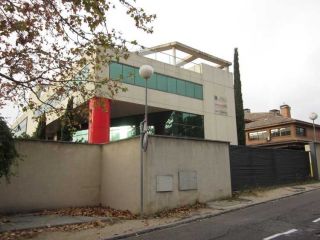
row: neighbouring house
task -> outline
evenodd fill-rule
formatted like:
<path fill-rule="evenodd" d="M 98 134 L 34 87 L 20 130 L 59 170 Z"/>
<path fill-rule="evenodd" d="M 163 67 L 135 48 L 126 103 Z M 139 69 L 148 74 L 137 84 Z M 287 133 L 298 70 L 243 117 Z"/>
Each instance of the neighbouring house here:
<path fill-rule="evenodd" d="M 314 140 L 313 124 L 311 123 L 295 119 L 291 117 L 291 109 L 289 105 L 285 104 L 280 106 L 280 110 L 277 109 L 273 109 L 268 112 L 251 112 L 250 109 L 245 109 L 245 119 L 246 145 L 251 146 L 274 148 L 293 149 L 298 149 L 303 150 L 305 145 Z M 315 125 L 316 133 L 316 139 L 320 140 L 320 125 Z"/>
<path fill-rule="evenodd" d="M 106 76 L 116 81 L 121 81 L 128 91 L 119 93 L 112 99 L 108 99 L 108 92 L 99 91 L 99 95 L 84 102 L 74 102 L 74 108 L 82 108 L 86 114 L 73 137 L 73 141 L 82 140 L 92 143 L 105 143 L 138 135 L 140 130 L 139 125 L 144 117 L 145 91 L 145 80 L 139 76 L 139 66 L 144 65 L 151 65 L 154 69 L 154 73 L 148 81 L 148 122 L 154 134 L 225 141 L 237 144 L 233 74 L 228 70 L 231 63 L 227 61 L 177 42 L 173 42 L 131 53 L 128 59 L 121 59 L 103 67 L 100 72 L 95 72 L 96 76 Z M 36 125 L 34 118 L 39 116 L 46 110 L 44 105 L 40 105 L 35 111 L 28 111 L 19 117 L 12 127 L 17 129 L 16 135 L 26 133 L 30 135 L 34 132 Z M 47 119 L 46 138 L 50 140 L 59 140 L 61 122 L 59 118 L 51 117 Z M 99 108 L 95 108 L 97 99 L 105 104 L 107 110 L 103 111 Z M 67 105 L 67 99 L 49 104 Z M 83 69 L 83 71 L 91 71 L 91 67 Z M 48 101 L 44 95 L 43 102 Z"/>

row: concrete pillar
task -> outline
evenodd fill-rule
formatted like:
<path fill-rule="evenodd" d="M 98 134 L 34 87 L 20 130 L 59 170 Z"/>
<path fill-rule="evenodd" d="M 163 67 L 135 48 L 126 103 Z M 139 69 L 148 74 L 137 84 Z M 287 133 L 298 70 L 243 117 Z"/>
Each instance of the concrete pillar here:
<path fill-rule="evenodd" d="M 110 113 L 111 111 L 110 106 L 111 100 L 106 98 L 96 97 L 95 97 L 89 100 L 89 121 L 88 142 L 91 143 L 97 144 L 102 143 L 109 143 L 110 139 Z"/>
<path fill-rule="evenodd" d="M 176 65 L 176 48 L 173 47 L 172 49 L 173 61 L 173 65 Z"/>
<path fill-rule="evenodd" d="M 313 175 L 316 180 L 320 180 L 320 144 L 312 142 L 312 143 L 309 144 L 310 148 L 310 150 L 312 166 Z"/>

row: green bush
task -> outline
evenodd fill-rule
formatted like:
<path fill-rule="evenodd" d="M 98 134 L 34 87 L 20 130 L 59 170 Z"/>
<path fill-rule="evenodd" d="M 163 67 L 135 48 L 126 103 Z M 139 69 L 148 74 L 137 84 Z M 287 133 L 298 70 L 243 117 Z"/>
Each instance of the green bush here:
<path fill-rule="evenodd" d="M 15 162 L 18 156 L 18 154 L 16 150 L 12 133 L 10 129 L 7 125 L 5 121 L 1 116 L 0 119 L 0 178 L 5 177 L 8 182 L 11 175 L 12 175 L 11 168 L 11 167 Z"/>

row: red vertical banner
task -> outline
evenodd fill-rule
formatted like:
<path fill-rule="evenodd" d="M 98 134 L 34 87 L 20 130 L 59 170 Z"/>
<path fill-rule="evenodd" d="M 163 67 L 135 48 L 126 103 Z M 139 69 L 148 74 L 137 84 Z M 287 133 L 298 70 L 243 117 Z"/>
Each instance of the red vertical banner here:
<path fill-rule="evenodd" d="M 95 97 L 89 100 L 89 128 L 88 135 L 89 133 L 88 139 L 89 143 L 97 144 L 102 143 L 109 143 L 110 139 L 110 110 L 111 112 L 110 106 L 111 100 L 106 98 L 99 97 Z"/>

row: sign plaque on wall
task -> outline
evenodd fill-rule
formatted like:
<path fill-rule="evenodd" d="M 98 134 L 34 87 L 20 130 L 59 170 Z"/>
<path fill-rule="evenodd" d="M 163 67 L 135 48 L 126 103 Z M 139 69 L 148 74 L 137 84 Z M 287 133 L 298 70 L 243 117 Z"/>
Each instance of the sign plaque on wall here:
<path fill-rule="evenodd" d="M 171 175 L 158 175 L 157 178 L 157 192 L 169 192 L 173 191 L 173 176 Z"/>
<path fill-rule="evenodd" d="M 215 114 L 227 116 L 228 114 L 227 98 L 226 97 L 216 96 L 215 94 L 214 99 L 214 108 Z"/>
<path fill-rule="evenodd" d="M 193 190 L 197 190 L 197 172 L 195 171 L 179 171 L 178 176 L 179 174 L 179 190 L 182 191 Z"/>

